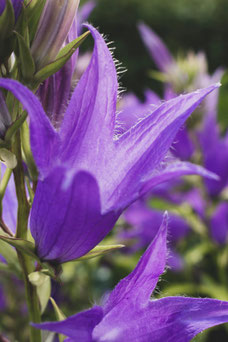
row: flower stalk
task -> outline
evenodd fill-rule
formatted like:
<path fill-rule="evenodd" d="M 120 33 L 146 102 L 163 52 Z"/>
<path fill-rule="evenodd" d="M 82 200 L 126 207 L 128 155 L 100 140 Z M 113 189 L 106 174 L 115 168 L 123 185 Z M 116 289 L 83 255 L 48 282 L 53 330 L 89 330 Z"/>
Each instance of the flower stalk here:
<path fill-rule="evenodd" d="M 29 212 L 29 202 L 28 204 L 25 188 L 24 170 L 23 169 L 21 149 L 21 143 L 20 130 L 15 135 L 13 146 L 13 151 L 17 158 L 17 167 L 13 170 L 17 197 L 18 201 L 17 224 L 16 237 L 18 238 L 27 239 L 27 232 Z M 26 298 L 29 314 L 29 320 L 32 322 L 40 322 L 40 311 L 39 302 L 37 294 L 36 287 L 32 285 L 29 281 L 28 277 L 29 273 L 34 272 L 33 266 L 31 262 L 29 257 L 25 255 L 18 251 L 18 257 L 22 270 L 24 280 L 25 288 L 25 292 Z M 41 333 L 32 327 L 30 327 L 30 342 L 41 342 Z"/>

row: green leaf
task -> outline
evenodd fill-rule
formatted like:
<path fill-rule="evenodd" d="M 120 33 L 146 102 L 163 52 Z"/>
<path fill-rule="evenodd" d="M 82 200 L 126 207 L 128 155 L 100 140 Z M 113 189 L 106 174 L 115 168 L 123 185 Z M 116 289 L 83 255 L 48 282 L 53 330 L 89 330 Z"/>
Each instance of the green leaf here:
<path fill-rule="evenodd" d="M 17 38 L 19 49 L 19 56 L 18 61 L 23 79 L 28 81 L 31 80 L 35 72 L 35 64 L 33 60 L 33 58 L 31 54 L 30 49 L 27 44 L 23 37 L 19 33 L 15 32 L 14 32 Z"/>
<path fill-rule="evenodd" d="M 35 253 L 35 245 L 31 242 L 23 239 L 10 237 L 4 235 L 0 235 L 0 240 L 6 242 L 17 249 L 21 252 L 24 253 L 37 260 L 40 261 L 38 257 Z"/>
<path fill-rule="evenodd" d="M 23 111 L 23 112 L 16 121 L 13 122 L 9 127 L 6 132 L 5 136 L 5 140 L 6 142 L 10 142 L 10 141 L 13 136 L 17 131 L 23 124 L 25 121 L 27 117 L 27 112 Z"/>
<path fill-rule="evenodd" d="M 57 321 L 61 321 L 66 319 L 66 317 L 57 305 L 55 301 L 51 296 L 50 299 L 50 300 L 53 306 L 55 313 Z M 59 334 L 58 336 L 59 338 L 59 342 L 64 342 L 64 341 L 66 337 L 63 335 Z"/>
<path fill-rule="evenodd" d="M 75 260 L 76 261 L 78 261 L 90 259 L 96 257 L 101 256 L 108 253 L 124 247 L 126 246 L 119 244 L 117 245 L 105 245 L 107 246 L 99 245 L 97 246 L 85 255 Z"/>
<path fill-rule="evenodd" d="M 15 20 L 14 11 L 12 4 L 10 0 L 6 0 L 6 5 L 4 10 L 1 16 L 0 17 L 0 40 L 3 40 L 10 36 L 14 27 Z"/>
<path fill-rule="evenodd" d="M 30 142 L 30 134 L 28 125 L 27 121 L 25 121 L 22 126 L 21 133 L 21 138 L 22 146 L 26 162 L 26 163 L 28 167 L 29 174 L 32 180 L 35 181 L 38 179 L 38 173 L 34 159 L 32 154 Z"/>
<path fill-rule="evenodd" d="M 66 319 L 67 318 L 58 306 L 55 301 L 51 296 L 50 299 L 50 300 L 53 306 L 55 313 L 57 321 L 61 321 Z"/>
<path fill-rule="evenodd" d="M 221 80 L 221 83 L 222 85 L 219 90 L 218 105 L 218 121 L 220 124 L 223 131 L 225 131 L 228 127 L 228 71 L 226 71 L 223 76 Z"/>
<path fill-rule="evenodd" d="M 25 40 L 27 44 L 28 47 L 29 45 L 29 40 L 28 23 L 28 19 L 26 13 L 26 9 L 23 5 L 20 12 L 20 15 L 16 23 L 14 30 L 15 31 L 21 35 Z"/>
<path fill-rule="evenodd" d="M 87 31 L 79 37 L 71 42 L 62 49 L 59 53 L 56 58 L 56 60 L 51 63 L 50 63 L 40 70 L 34 76 L 37 82 L 42 82 L 49 77 L 61 69 L 70 58 L 76 50 L 87 37 L 89 33 L 91 32 Z"/>
<path fill-rule="evenodd" d="M 51 293 L 51 282 L 50 277 L 39 271 L 35 271 L 37 272 L 33 272 L 28 275 L 29 281 L 37 288 L 37 292 L 39 299 L 41 307 L 41 312 L 42 314 L 45 310 L 49 300 Z"/>

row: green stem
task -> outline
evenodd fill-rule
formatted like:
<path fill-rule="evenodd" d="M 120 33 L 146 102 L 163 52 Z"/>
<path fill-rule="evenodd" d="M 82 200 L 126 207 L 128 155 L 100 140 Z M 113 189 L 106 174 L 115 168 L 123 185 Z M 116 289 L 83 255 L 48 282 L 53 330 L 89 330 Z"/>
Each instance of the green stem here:
<path fill-rule="evenodd" d="M 39 302 L 36 289 L 30 282 L 27 275 L 34 271 L 33 266 L 28 256 L 26 256 L 23 254 L 19 252 L 17 252 L 19 261 L 22 268 L 25 287 L 26 300 L 28 308 L 29 315 L 29 319 L 30 323 L 40 323 L 41 319 Z M 41 342 L 41 331 L 37 329 L 30 326 L 30 341 L 33 342 Z"/>
<path fill-rule="evenodd" d="M 17 223 L 16 237 L 18 238 L 27 239 L 27 232 L 29 212 L 30 210 L 26 195 L 24 174 L 22 157 L 21 148 L 21 142 L 20 131 L 17 131 L 14 137 L 13 147 L 12 145 L 13 152 L 17 158 L 17 165 L 13 171 L 15 183 L 18 202 Z M 18 251 L 17 250 L 18 257 L 22 270 L 24 279 L 26 296 L 27 303 L 29 314 L 29 318 L 31 322 L 38 323 L 40 322 L 40 313 L 39 302 L 36 289 L 29 281 L 28 277 L 29 273 L 34 272 L 34 267 L 31 262 L 29 256 L 25 255 Z M 41 331 L 30 326 L 30 342 L 41 342 Z"/>
<path fill-rule="evenodd" d="M 0 186 L 0 214 L 2 214 L 2 202 L 6 189 L 7 186 L 11 175 L 12 173 L 12 169 L 7 168 L 1 181 Z"/>

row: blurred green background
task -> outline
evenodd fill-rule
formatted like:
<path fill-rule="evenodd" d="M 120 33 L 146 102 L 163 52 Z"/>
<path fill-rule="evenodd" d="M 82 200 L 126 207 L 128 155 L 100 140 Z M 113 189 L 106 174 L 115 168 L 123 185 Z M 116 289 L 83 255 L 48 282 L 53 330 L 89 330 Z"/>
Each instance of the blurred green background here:
<path fill-rule="evenodd" d="M 159 83 L 151 80 L 148 75 L 148 70 L 154 66 L 141 40 L 137 30 L 137 23 L 141 20 L 151 27 L 157 34 L 161 36 L 174 55 L 182 51 L 191 50 L 196 51 L 205 51 L 208 59 L 210 71 L 214 70 L 219 66 L 228 66 L 228 0 L 116 0 L 112 1 L 108 0 L 97 0 L 97 5 L 89 20 L 105 34 L 109 41 L 114 41 L 115 51 L 115 57 L 120 60 L 128 71 L 121 79 L 122 84 L 130 91 L 135 91 L 138 95 L 143 93 L 143 88 L 148 87 L 159 88 Z"/>

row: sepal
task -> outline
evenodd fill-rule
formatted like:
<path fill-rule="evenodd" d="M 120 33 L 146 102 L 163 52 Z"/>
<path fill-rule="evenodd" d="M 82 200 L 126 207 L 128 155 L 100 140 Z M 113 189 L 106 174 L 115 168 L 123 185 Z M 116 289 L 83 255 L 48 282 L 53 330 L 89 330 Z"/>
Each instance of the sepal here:
<path fill-rule="evenodd" d="M 35 252 L 35 245 L 33 242 L 29 241 L 19 238 L 9 237 L 4 235 L 0 235 L 0 240 L 1 240 L 9 244 L 14 247 L 21 252 L 26 254 L 38 261 L 40 261 L 38 257 Z"/>
<path fill-rule="evenodd" d="M 56 320 L 59 321 L 65 320 L 67 318 L 58 306 L 55 301 L 51 296 L 50 299 L 50 300 L 52 304 L 53 308 L 55 312 Z M 58 335 L 59 341 L 60 342 L 64 342 L 64 341 L 66 337 L 64 335 L 60 334 Z"/>
<path fill-rule="evenodd" d="M 18 48 L 19 55 L 17 59 L 20 67 L 21 77 L 22 75 L 22 81 L 31 81 L 33 76 L 35 72 L 35 64 L 33 58 L 31 54 L 30 49 L 26 41 L 23 36 L 16 32 L 13 33 L 16 35 L 19 49 Z"/>
<path fill-rule="evenodd" d="M 116 245 L 109 245 L 103 246 L 105 245 L 99 245 L 94 248 L 89 252 L 83 256 L 77 259 L 76 260 L 76 261 L 80 261 L 89 259 L 104 255 L 111 252 L 121 248 L 125 247 L 124 245 L 120 244 Z"/>
<path fill-rule="evenodd" d="M 59 53 L 54 61 L 48 64 L 37 72 L 34 76 L 35 80 L 39 83 L 43 82 L 46 79 L 61 69 L 65 64 L 71 57 L 76 50 L 88 36 L 90 32 L 88 31 L 82 34 L 82 35 L 65 46 Z"/>

